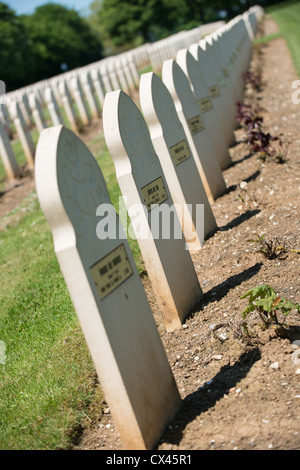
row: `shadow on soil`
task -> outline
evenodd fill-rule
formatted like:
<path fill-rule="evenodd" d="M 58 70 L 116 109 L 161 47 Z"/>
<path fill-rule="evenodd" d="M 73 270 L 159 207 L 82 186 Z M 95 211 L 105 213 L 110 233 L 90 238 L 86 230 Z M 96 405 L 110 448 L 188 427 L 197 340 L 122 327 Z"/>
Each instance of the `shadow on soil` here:
<path fill-rule="evenodd" d="M 227 231 L 232 228 L 237 226 L 248 220 L 256 215 L 261 211 L 257 209 L 254 210 L 248 210 L 244 213 L 238 216 L 231 221 L 229 222 L 225 225 L 217 228 L 218 229 L 213 230 L 206 235 L 205 238 L 206 241 L 212 237 L 219 231 Z"/>
<path fill-rule="evenodd" d="M 207 305 L 212 302 L 218 301 L 225 297 L 229 291 L 249 279 L 256 275 L 260 270 L 264 263 L 260 262 L 246 269 L 240 273 L 233 275 L 229 277 L 221 283 L 213 287 L 208 291 L 204 294 L 200 302 L 198 302 L 190 312 L 186 318 L 192 318 L 193 314 L 197 312 Z"/>
<path fill-rule="evenodd" d="M 240 215 L 225 225 L 219 228 L 220 231 L 226 231 L 233 228 L 234 227 L 236 227 L 247 220 L 248 220 L 253 217 L 259 213 L 260 213 L 260 210 L 256 209 L 254 210 L 248 210 L 244 213 Z"/>
<path fill-rule="evenodd" d="M 214 378 L 186 397 L 184 399 L 179 410 L 172 421 L 170 422 L 169 426 L 162 436 L 157 445 L 164 443 L 168 443 L 178 445 L 183 437 L 183 431 L 190 422 L 194 421 L 197 417 L 211 408 L 225 395 L 228 394 L 229 390 L 237 384 L 241 379 L 245 377 L 255 362 L 261 359 L 261 355 L 258 348 L 253 348 L 243 353 L 233 365 L 229 365 L 223 366 Z"/>

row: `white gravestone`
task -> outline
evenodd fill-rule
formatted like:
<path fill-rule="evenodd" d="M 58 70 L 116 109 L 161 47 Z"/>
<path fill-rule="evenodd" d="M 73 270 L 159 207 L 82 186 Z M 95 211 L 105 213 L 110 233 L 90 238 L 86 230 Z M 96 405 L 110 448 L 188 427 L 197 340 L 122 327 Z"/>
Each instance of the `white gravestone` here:
<path fill-rule="evenodd" d="M 219 118 L 228 147 L 229 146 L 233 145 L 235 141 L 235 137 L 231 123 L 228 119 L 227 111 L 226 97 L 221 91 L 217 83 L 217 79 L 213 72 L 212 68 L 209 61 L 208 56 L 204 51 L 199 45 L 198 43 L 193 43 L 189 48 L 189 50 L 194 57 L 198 62 L 201 72 L 203 81 L 205 82 L 209 90 L 210 96 L 212 100 Z"/>
<path fill-rule="evenodd" d="M 160 162 L 155 152 L 145 120 L 134 102 L 123 91 L 120 90 L 106 94 L 103 111 L 103 126 L 105 139 L 115 165 L 118 182 L 123 195 L 132 224 L 158 304 L 163 314 L 166 330 L 171 331 L 180 327 L 184 319 L 202 296 L 202 292 L 189 252 L 185 246 L 185 241 L 168 186 L 166 182 Z"/>
<path fill-rule="evenodd" d="M 101 107 L 102 108 L 103 106 L 105 94 L 103 80 L 100 72 L 97 68 L 93 68 L 92 70 L 91 68 L 91 76 L 93 83 L 94 89 Z"/>
<path fill-rule="evenodd" d="M 32 119 L 32 115 L 28 100 L 27 94 L 25 91 L 24 93 L 20 92 L 19 94 L 18 92 L 17 100 L 23 117 L 27 127 L 30 129 L 34 126 L 34 123 Z"/>
<path fill-rule="evenodd" d="M 20 173 L 20 171 L 15 155 L 5 128 L 0 119 L 0 153 L 4 167 L 6 172 L 7 178 L 10 183 L 14 182 L 16 178 Z"/>
<path fill-rule="evenodd" d="M 188 78 L 189 78 L 192 89 L 200 107 L 202 120 L 209 136 L 220 166 L 222 170 L 228 168 L 232 163 L 227 144 L 220 123 L 207 87 L 201 76 L 201 71 L 198 65 L 198 63 L 187 49 L 183 49 L 177 52 L 176 61 L 185 73 Z"/>
<path fill-rule="evenodd" d="M 29 95 L 29 104 L 32 111 L 33 118 L 34 120 L 39 133 L 41 133 L 43 129 L 47 127 L 45 118 L 43 112 L 42 106 L 40 101 L 38 97 L 36 96 L 35 92 L 31 92 Z"/>
<path fill-rule="evenodd" d="M 91 121 L 91 120 L 87 106 L 85 102 L 85 99 L 80 80 L 78 76 L 76 76 L 71 79 L 71 91 L 72 93 L 77 106 L 80 117 L 83 124 L 84 125 L 89 125 Z"/>
<path fill-rule="evenodd" d="M 232 88 L 232 84 L 227 81 L 226 71 L 221 69 L 220 63 L 218 61 L 216 57 L 216 52 L 213 45 L 212 39 L 209 36 L 199 41 L 199 45 L 207 55 L 207 56 L 214 71 L 214 73 L 217 78 L 217 84 L 220 89 L 222 94 L 226 97 L 226 102 L 227 104 L 226 109 L 228 118 L 231 122 L 232 127 L 234 130 L 237 126 L 236 118 L 236 112 L 235 97 Z"/>
<path fill-rule="evenodd" d="M 153 145 L 161 163 L 174 203 L 179 205 L 180 210 L 178 216 L 182 221 L 183 207 L 188 206 L 188 211 L 182 223 L 183 231 L 190 250 L 197 250 L 203 246 L 203 240 L 209 233 L 217 228 L 216 222 L 203 185 L 182 125 L 177 114 L 173 99 L 162 81 L 154 72 L 142 74 L 140 82 L 140 101 L 144 117 L 148 125 Z M 198 205 L 202 205 L 203 224 L 197 217 Z"/>
<path fill-rule="evenodd" d="M 130 249 L 111 202 L 102 173 L 94 157 L 80 139 L 71 131 L 61 126 L 56 126 L 43 131 L 38 142 L 36 162 L 36 181 L 38 197 L 53 234 L 55 251 L 91 354 L 102 387 L 125 449 L 151 449 L 159 438 L 164 428 L 180 405 L 179 394 Z M 101 207 L 107 208 L 115 217 L 118 232 L 115 238 L 100 239 L 96 234 L 99 218 L 95 217 Z"/>
<path fill-rule="evenodd" d="M 64 124 L 63 120 L 58 103 L 52 90 L 50 86 L 45 89 L 44 95 L 45 99 L 51 119 L 52 123 L 54 126 L 62 124 Z"/>
<path fill-rule="evenodd" d="M 112 91 L 113 91 L 113 87 L 108 73 L 107 62 L 108 59 L 105 59 L 105 61 L 100 67 L 100 71 L 103 82 L 105 93 Z"/>
<path fill-rule="evenodd" d="M 115 59 L 113 58 L 109 58 L 107 64 L 107 69 L 111 83 L 114 91 L 122 88 L 117 74 Z"/>
<path fill-rule="evenodd" d="M 201 112 L 200 107 L 193 93 L 188 79 L 182 69 L 172 58 L 163 62 L 162 74 L 162 78 L 170 93 L 174 101 L 177 112 L 184 129 L 206 192 L 210 203 L 213 204 L 216 198 L 223 194 L 226 190 L 226 186 L 219 163 L 201 118 Z"/>
<path fill-rule="evenodd" d="M 91 114 L 93 119 L 99 119 L 101 112 L 96 99 L 94 95 L 94 89 L 92 80 L 89 72 L 88 71 L 84 71 L 80 76 L 83 88 L 83 90 L 90 108 Z"/>
<path fill-rule="evenodd" d="M 72 131 L 76 133 L 79 132 L 80 127 L 81 127 L 79 118 L 77 116 L 75 111 L 73 102 L 72 97 L 65 79 L 63 79 L 59 82 L 58 87 L 58 89 L 61 97 L 62 105 L 64 109 Z"/>
<path fill-rule="evenodd" d="M 116 73 L 120 84 L 120 88 L 126 93 L 130 93 L 130 88 L 128 80 L 128 75 L 126 75 L 125 71 L 125 67 L 121 59 L 121 56 L 120 56 L 114 60 Z M 127 68 L 127 74 L 128 72 L 128 66 Z"/>
<path fill-rule="evenodd" d="M 134 59 L 134 55 L 131 51 L 128 52 L 124 54 L 124 58 L 123 60 L 127 62 L 131 77 L 132 77 L 132 89 L 136 88 L 137 89 L 140 80 L 138 70 L 137 72 L 136 64 Z"/>
<path fill-rule="evenodd" d="M 27 161 L 28 169 L 32 171 L 34 167 L 35 149 L 34 144 L 29 130 L 27 126 L 18 103 L 15 101 L 10 104 L 10 114 L 12 119 L 14 123 L 17 134 L 22 146 Z"/>

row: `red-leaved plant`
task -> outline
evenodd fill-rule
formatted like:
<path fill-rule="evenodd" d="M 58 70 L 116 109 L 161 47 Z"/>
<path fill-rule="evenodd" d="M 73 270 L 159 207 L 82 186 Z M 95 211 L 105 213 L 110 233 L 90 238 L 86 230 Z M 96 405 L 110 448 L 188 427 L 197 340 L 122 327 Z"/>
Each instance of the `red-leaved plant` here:
<path fill-rule="evenodd" d="M 237 108 L 237 114 L 236 119 L 245 129 L 247 133 L 246 141 L 253 153 L 259 153 L 259 158 L 265 161 L 269 157 L 273 157 L 277 163 L 283 163 L 285 160 L 287 152 L 288 142 L 284 139 L 282 133 L 278 136 L 273 136 L 268 132 L 267 134 L 262 130 L 263 118 L 259 113 L 258 108 L 252 109 L 250 105 L 246 105 L 238 101 L 236 104 Z M 274 146 L 273 142 L 277 142 L 278 145 Z"/>

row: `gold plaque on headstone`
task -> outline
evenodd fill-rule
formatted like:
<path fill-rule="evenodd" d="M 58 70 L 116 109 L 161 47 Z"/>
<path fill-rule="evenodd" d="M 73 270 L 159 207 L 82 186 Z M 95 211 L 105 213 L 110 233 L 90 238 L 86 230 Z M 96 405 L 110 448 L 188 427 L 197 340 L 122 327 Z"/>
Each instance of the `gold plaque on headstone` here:
<path fill-rule="evenodd" d="M 213 86 L 209 88 L 210 96 L 213 98 L 218 97 L 220 94 L 219 88 L 216 84 L 215 86 Z"/>
<path fill-rule="evenodd" d="M 161 176 L 153 181 L 142 188 L 141 189 L 145 205 L 146 205 L 148 211 L 152 210 L 151 209 L 151 205 L 155 205 L 160 204 L 167 199 L 168 199 L 168 196 Z"/>
<path fill-rule="evenodd" d="M 204 125 L 200 115 L 198 115 L 188 120 L 188 124 L 191 134 L 193 135 L 203 130 L 204 129 Z"/>
<path fill-rule="evenodd" d="M 129 277 L 133 274 L 133 271 L 129 260 L 127 256 L 124 244 L 122 244 L 116 248 L 91 267 L 90 270 L 96 286 L 99 297 L 102 300 L 113 291 Z"/>
<path fill-rule="evenodd" d="M 201 111 L 202 112 L 204 113 L 212 109 L 212 104 L 209 97 L 204 97 L 206 98 L 203 98 L 198 101 Z"/>
<path fill-rule="evenodd" d="M 182 140 L 182 141 L 171 147 L 170 146 L 170 151 L 175 165 L 177 165 L 188 159 L 191 156 L 186 140 Z"/>

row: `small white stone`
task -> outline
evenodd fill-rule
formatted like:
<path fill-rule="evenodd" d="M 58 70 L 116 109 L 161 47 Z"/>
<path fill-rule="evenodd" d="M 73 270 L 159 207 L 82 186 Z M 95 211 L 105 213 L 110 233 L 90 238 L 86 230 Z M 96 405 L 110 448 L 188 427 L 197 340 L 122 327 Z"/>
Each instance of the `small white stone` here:
<path fill-rule="evenodd" d="M 222 355 L 220 354 L 218 355 L 216 355 L 212 356 L 212 359 L 217 360 L 221 360 L 222 359 Z"/>
<path fill-rule="evenodd" d="M 275 370 L 279 369 L 279 363 L 277 362 L 275 362 L 271 364 L 270 367 L 271 368 Z"/>

